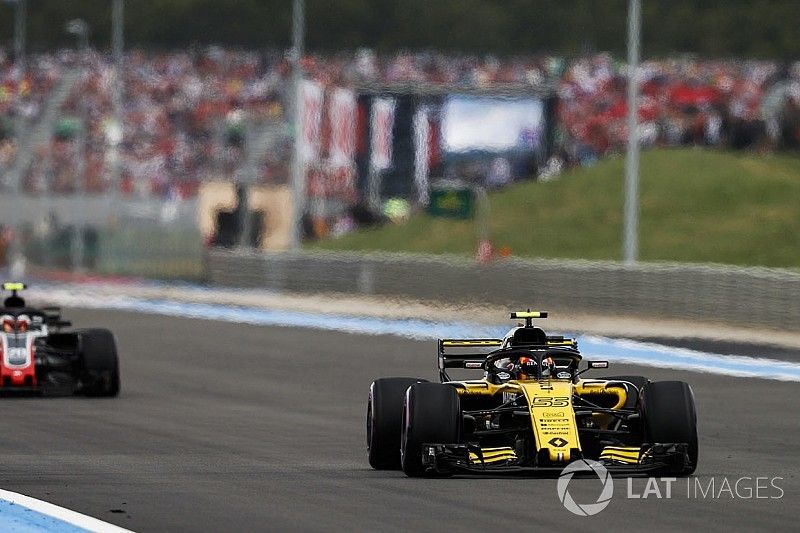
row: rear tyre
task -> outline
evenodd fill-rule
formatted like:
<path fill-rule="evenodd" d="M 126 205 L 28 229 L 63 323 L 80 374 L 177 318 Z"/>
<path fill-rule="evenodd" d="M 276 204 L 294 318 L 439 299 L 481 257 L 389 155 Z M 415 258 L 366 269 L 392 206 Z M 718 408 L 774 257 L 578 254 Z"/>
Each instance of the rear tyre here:
<path fill-rule="evenodd" d="M 383 470 L 400 470 L 400 446 L 403 403 L 407 389 L 413 384 L 426 381 L 421 379 L 400 377 L 379 379 L 370 384 L 366 424 L 367 436 L 367 446 L 369 462 L 374 469 Z"/>
<path fill-rule="evenodd" d="M 119 366 L 115 340 L 112 332 L 106 329 L 88 329 L 76 332 L 78 336 L 78 348 L 83 367 L 81 378 L 82 392 L 88 396 L 101 397 L 113 397 L 119 394 L 120 386 Z"/>
<path fill-rule="evenodd" d="M 683 476 L 691 475 L 696 469 L 698 457 L 698 444 L 697 419 L 693 392 L 687 383 L 679 381 L 653 382 L 644 387 L 642 395 L 642 411 L 645 428 L 645 437 L 649 443 L 686 443 L 688 447 L 688 453 L 691 464 L 680 471 L 671 473 Z"/>
<path fill-rule="evenodd" d="M 436 383 L 419 383 L 411 386 L 406 393 L 403 411 L 403 428 L 401 442 L 401 466 L 405 474 L 410 477 L 420 477 L 426 473 L 422 463 L 422 445 L 427 443 L 454 444 L 459 442 L 461 432 L 462 416 L 459 396 L 453 386 Z"/>

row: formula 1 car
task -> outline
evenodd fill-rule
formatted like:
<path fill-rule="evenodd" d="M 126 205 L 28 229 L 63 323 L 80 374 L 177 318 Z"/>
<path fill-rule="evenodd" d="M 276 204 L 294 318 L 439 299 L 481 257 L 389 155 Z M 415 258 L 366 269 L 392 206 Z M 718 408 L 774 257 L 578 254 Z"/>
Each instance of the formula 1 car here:
<path fill-rule="evenodd" d="M 549 335 L 531 323 L 533 318 L 546 318 L 547 312 L 513 312 L 510 318 L 526 320 L 501 339 L 438 340 L 439 384 L 412 378 L 382 378 L 371 383 L 367 411 L 367 433 L 369 464 L 376 469 L 402 469 L 409 477 L 458 474 L 521 474 L 556 475 L 573 460 L 588 459 L 600 462 L 614 475 L 667 475 L 688 476 L 694 472 L 698 462 L 698 439 L 694 398 L 690 385 L 680 381 L 653 382 L 641 376 L 622 376 L 593 379 L 581 378 L 588 369 L 608 369 L 608 361 L 589 361 L 585 370 L 578 369 L 582 359 L 575 339 Z M 477 380 L 452 380 L 447 371 L 453 368 L 483 370 L 484 378 Z"/>
<path fill-rule="evenodd" d="M 48 307 L 39 309 L 28 307 L 18 292 L 27 287 L 21 283 L 3 283 L 2 289 L 11 293 L 0 310 L 0 322 L 2 326 L 0 333 L 0 394 L 20 392 L 51 394 L 81 394 L 89 396 L 117 396 L 120 388 L 119 367 L 114 335 L 106 329 L 84 329 L 62 331 L 72 323 L 61 319 L 60 308 Z"/>

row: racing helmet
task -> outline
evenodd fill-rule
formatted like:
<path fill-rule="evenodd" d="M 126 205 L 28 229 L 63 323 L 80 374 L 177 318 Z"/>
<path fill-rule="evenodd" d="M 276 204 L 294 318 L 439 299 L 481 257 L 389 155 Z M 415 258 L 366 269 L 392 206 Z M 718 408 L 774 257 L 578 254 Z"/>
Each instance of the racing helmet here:
<path fill-rule="evenodd" d="M 519 365 L 518 380 L 528 380 L 536 378 L 536 359 L 527 356 L 523 356 L 519 358 L 518 367 Z"/>
<path fill-rule="evenodd" d="M 516 366 L 510 358 L 506 357 L 497 360 L 494 364 L 496 371 L 496 375 L 500 380 L 505 381 L 513 378 L 516 374 L 515 368 Z"/>
<path fill-rule="evenodd" d="M 541 377 L 550 377 L 555 375 L 555 371 L 556 367 L 554 360 L 549 356 L 542 358 L 541 373 Z"/>
<path fill-rule="evenodd" d="M 28 315 L 23 314 L 18 316 L 16 322 L 16 326 L 17 332 L 22 333 L 26 333 L 30 326 L 31 320 Z"/>

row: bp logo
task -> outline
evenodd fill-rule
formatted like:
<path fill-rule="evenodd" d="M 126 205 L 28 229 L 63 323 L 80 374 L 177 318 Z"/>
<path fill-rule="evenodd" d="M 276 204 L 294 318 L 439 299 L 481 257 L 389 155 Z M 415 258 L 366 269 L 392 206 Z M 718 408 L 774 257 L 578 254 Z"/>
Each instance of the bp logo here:
<path fill-rule="evenodd" d="M 581 516 L 591 516 L 597 514 L 607 507 L 613 495 L 613 480 L 604 466 L 594 460 L 578 460 L 569 464 L 561 473 L 557 485 L 558 496 L 565 508 L 574 514 Z M 602 484 L 602 491 L 594 503 L 579 504 L 572 497 L 568 489 L 571 480 L 576 473 L 593 473 L 599 478 Z"/>

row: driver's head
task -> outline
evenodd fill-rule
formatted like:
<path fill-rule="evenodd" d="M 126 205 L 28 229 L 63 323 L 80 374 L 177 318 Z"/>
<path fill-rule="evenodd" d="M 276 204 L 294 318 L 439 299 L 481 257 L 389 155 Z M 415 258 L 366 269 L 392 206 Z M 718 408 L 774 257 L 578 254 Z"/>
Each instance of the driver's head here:
<path fill-rule="evenodd" d="M 494 364 L 496 370 L 496 374 L 499 379 L 503 381 L 510 379 L 512 379 L 515 374 L 515 366 L 513 362 L 510 358 L 502 358 L 495 361 Z"/>
<path fill-rule="evenodd" d="M 524 356 L 519 358 L 519 367 L 518 380 L 526 380 L 535 379 L 536 360 L 529 357 Z"/>
<path fill-rule="evenodd" d="M 542 377 L 550 377 L 555 374 L 555 364 L 553 358 L 548 356 L 542 359 L 542 364 L 541 373 Z"/>
<path fill-rule="evenodd" d="M 15 320 L 13 316 L 9 315 L 3 315 L 0 319 L 2 322 L 2 328 L 5 333 L 10 333 L 14 332 L 15 326 Z"/>

